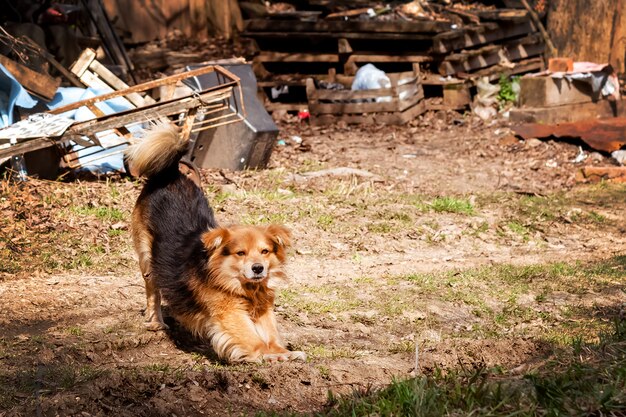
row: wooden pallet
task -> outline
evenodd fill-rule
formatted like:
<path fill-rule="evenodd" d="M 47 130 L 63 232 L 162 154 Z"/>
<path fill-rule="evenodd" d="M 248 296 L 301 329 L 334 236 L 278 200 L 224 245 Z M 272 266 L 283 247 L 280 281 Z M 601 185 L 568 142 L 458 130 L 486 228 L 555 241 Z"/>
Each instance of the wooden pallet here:
<path fill-rule="evenodd" d="M 459 73 L 469 73 L 495 65 L 499 64 L 503 61 L 513 62 L 541 55 L 546 48 L 539 34 L 534 34 L 529 36 L 500 45 L 496 44 L 490 45 L 474 50 L 470 50 L 448 55 L 439 66 L 439 72 L 443 75 L 451 75 Z"/>

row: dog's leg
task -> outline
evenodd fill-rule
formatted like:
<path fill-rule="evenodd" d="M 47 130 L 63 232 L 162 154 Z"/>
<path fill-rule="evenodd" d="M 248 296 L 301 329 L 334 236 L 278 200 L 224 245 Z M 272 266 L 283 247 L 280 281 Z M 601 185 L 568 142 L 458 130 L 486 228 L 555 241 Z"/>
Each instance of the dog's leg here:
<path fill-rule="evenodd" d="M 152 238 L 149 232 L 144 228 L 138 228 L 133 231 L 133 236 L 135 247 L 139 260 L 140 270 L 144 279 L 146 292 L 147 305 L 145 313 L 146 320 L 144 324 L 147 329 L 153 331 L 164 330 L 169 327 L 163 321 L 161 306 L 161 295 L 151 270 L 151 254 Z"/>
<path fill-rule="evenodd" d="M 159 288 L 157 287 L 153 277 L 149 271 L 146 273 L 142 272 L 145 283 L 147 303 L 145 315 L 146 319 L 144 324 L 147 329 L 153 331 L 164 330 L 168 328 L 163 319 L 161 307 L 161 296 Z"/>
<path fill-rule="evenodd" d="M 258 318 L 256 323 L 257 333 L 264 335 L 267 341 L 267 347 L 262 356 L 263 359 L 269 362 L 293 360 L 297 360 L 306 361 L 306 354 L 301 351 L 290 351 L 284 347 L 284 343 L 278 331 L 276 319 L 273 310 L 268 310 L 265 314 Z"/>
<path fill-rule="evenodd" d="M 267 336 L 264 331 L 255 324 L 245 310 L 231 311 L 227 315 L 214 319 L 210 329 L 209 334 L 213 348 L 220 358 L 233 362 L 245 361 L 246 362 L 261 362 L 267 353 L 276 352 L 278 348 L 283 352 L 289 353 L 287 350 L 279 346 L 270 348 L 267 342 Z"/>

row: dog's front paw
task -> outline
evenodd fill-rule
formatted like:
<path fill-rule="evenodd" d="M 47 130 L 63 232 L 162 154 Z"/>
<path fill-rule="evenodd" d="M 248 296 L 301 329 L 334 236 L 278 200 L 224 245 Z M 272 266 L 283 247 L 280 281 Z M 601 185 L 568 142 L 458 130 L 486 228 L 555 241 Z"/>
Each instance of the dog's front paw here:
<path fill-rule="evenodd" d="M 152 331 L 160 331 L 169 329 L 169 326 L 162 322 L 156 321 L 147 321 L 149 322 L 144 322 L 144 326 L 147 330 Z"/>
<path fill-rule="evenodd" d="M 306 361 L 306 353 L 299 351 L 289 351 L 281 353 L 263 354 L 263 360 L 269 362 L 279 362 L 284 361 L 295 360 Z"/>

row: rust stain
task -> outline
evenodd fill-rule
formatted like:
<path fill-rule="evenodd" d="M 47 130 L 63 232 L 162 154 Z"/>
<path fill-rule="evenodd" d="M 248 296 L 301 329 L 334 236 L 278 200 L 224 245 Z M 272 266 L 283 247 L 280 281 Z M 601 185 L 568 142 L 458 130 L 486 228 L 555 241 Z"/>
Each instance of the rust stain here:
<path fill-rule="evenodd" d="M 525 139 L 554 137 L 561 138 L 567 137 L 574 138 L 579 138 L 592 148 L 600 151 L 611 152 L 618 150 L 626 144 L 626 117 L 617 117 L 608 119 L 596 119 L 550 125 L 534 124 L 524 124 L 513 127 L 515 133 Z"/>

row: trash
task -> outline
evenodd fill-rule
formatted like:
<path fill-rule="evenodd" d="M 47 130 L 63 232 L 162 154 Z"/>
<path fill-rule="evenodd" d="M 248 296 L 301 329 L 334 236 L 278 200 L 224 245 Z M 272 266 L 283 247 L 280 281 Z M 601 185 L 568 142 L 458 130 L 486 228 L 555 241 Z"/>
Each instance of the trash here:
<path fill-rule="evenodd" d="M 291 135 L 291 140 L 297 144 L 301 144 L 302 142 L 302 138 L 299 136 L 294 136 L 296 135 L 292 136 Z"/>
<path fill-rule="evenodd" d="M 611 153 L 612 158 L 616 160 L 620 165 L 626 165 L 626 149 L 622 150 L 618 150 Z"/>
<path fill-rule="evenodd" d="M 19 181 L 26 181 L 28 175 L 26 167 L 26 163 L 25 163 L 23 154 L 19 154 L 11 157 L 11 166 L 12 170 L 16 173 Z"/>
<path fill-rule="evenodd" d="M 42 137 L 59 137 L 76 121 L 63 116 L 46 113 L 37 113 L 31 115 L 26 119 L 22 120 L 0 130 L 0 144 L 4 138 L 8 140 L 19 139 L 26 139 Z M 15 140 L 14 144 L 18 142 Z"/>
<path fill-rule="evenodd" d="M 497 114 L 496 106 L 498 102 L 498 94 L 500 90 L 500 86 L 491 84 L 490 85 L 488 77 L 481 77 L 476 84 L 477 89 L 477 93 L 471 106 L 472 112 L 484 121 L 492 120 Z"/>
<path fill-rule="evenodd" d="M 545 166 L 549 168 L 554 168 L 558 167 L 558 162 L 553 159 L 548 159 L 550 160 L 546 161 Z"/>
<path fill-rule="evenodd" d="M 580 145 L 578 148 L 579 152 L 576 157 L 572 160 L 572 163 L 580 163 L 587 159 L 588 155 L 582 148 Z"/>
<path fill-rule="evenodd" d="M 372 64 L 366 64 L 357 71 L 353 82 L 351 88 L 352 91 L 365 90 L 369 90 L 385 88 L 391 88 L 391 80 L 385 73 L 377 68 Z M 376 97 L 375 102 L 391 102 L 392 98 L 391 96 Z"/>

